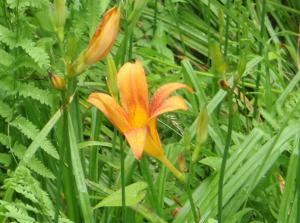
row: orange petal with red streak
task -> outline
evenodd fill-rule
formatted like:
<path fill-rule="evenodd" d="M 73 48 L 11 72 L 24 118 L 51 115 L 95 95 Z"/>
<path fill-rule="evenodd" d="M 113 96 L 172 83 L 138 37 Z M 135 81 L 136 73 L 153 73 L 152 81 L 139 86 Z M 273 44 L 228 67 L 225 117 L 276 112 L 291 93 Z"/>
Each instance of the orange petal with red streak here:
<path fill-rule="evenodd" d="M 136 159 L 139 160 L 141 159 L 145 144 L 146 135 L 147 133 L 147 129 L 145 128 L 136 128 L 124 134 Z"/>
<path fill-rule="evenodd" d="M 99 60 L 106 56 L 112 47 L 115 40 L 116 39 L 119 28 L 120 14 L 120 9 L 115 7 L 113 7 L 105 13 L 93 36 L 90 41 L 87 49 L 85 53 L 85 61 L 87 64 L 91 64 L 95 63 Z"/>
<path fill-rule="evenodd" d="M 111 96 L 108 95 L 103 93 L 93 93 L 89 96 L 87 101 L 96 107 L 101 111 L 102 111 L 105 116 L 110 120 L 110 122 L 122 132 L 126 132 L 130 130 L 130 125 L 128 121 L 126 113 L 124 111 Z"/>
<path fill-rule="evenodd" d="M 176 110 L 187 110 L 188 108 L 183 98 L 179 96 L 172 96 L 166 99 L 161 103 L 159 107 L 156 107 L 156 110 L 153 110 L 151 114 L 151 118 L 157 117 L 157 116 L 162 114 L 168 112 Z"/>
<path fill-rule="evenodd" d="M 117 75 L 117 83 L 120 94 L 121 103 L 123 108 L 124 108 L 128 115 L 129 120 L 134 127 L 140 127 L 144 126 L 148 118 L 148 91 L 145 73 L 141 63 L 138 60 L 134 63 L 127 63 L 122 66 Z"/>
<path fill-rule="evenodd" d="M 150 113 L 153 114 L 163 103 L 170 95 L 170 94 L 179 89 L 184 88 L 191 92 L 192 92 L 192 89 L 186 85 L 181 83 L 170 83 L 162 86 L 155 92 L 152 98 L 150 106 Z"/>

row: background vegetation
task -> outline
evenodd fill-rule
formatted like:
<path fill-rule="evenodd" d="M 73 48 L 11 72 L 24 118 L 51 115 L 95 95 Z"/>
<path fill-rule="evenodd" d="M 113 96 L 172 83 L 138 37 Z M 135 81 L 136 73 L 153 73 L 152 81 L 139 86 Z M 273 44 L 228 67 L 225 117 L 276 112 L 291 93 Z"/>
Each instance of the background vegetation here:
<path fill-rule="evenodd" d="M 299 44 L 300 0 L 239 0 L 229 1 L 207 0 L 131 0 L 118 2 L 106 0 L 74 0 L 66 2 L 67 11 L 65 25 L 54 30 L 51 18 L 54 9 L 52 0 L 1 0 L 0 5 L 0 195 L 0 222 L 171 222 L 178 223 L 194 221 L 186 188 L 163 166 L 155 160 L 146 156 L 140 161 L 136 161 L 124 140 L 102 114 L 86 102 L 87 96 L 94 91 L 106 92 L 107 61 L 103 60 L 92 66 L 70 84 L 72 96 L 66 105 L 62 93 L 52 87 L 48 74 L 52 71 L 64 78 L 66 62 L 73 61 L 86 46 L 105 11 L 112 6 L 119 4 L 122 10 L 120 32 L 111 54 L 118 67 L 125 61 L 139 59 L 145 67 L 149 87 L 151 92 L 163 84 L 176 81 L 186 83 L 194 89 L 194 94 L 181 92 L 189 106 L 188 112 L 168 113 L 159 119 L 159 132 L 167 155 L 176 166 L 185 163 L 180 169 L 187 172 L 198 218 L 202 222 L 265 222 L 295 223 L 300 221 L 300 137 Z M 122 205 L 121 192 L 120 157 L 123 153 L 125 161 L 126 208 Z M 200 151 L 200 156 L 191 163 L 191 155 L 195 150 Z M 198 120 L 205 120 L 206 110 L 208 115 L 208 127 Z M 201 144 L 204 134 L 208 130 L 208 138 Z M 64 41 L 59 37 L 64 33 Z"/>

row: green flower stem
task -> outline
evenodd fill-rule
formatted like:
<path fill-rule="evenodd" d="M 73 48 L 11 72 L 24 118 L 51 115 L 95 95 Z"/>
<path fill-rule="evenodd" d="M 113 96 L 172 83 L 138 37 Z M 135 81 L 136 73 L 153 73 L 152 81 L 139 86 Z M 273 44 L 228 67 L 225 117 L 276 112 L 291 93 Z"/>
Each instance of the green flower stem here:
<path fill-rule="evenodd" d="M 298 202 L 297 200 L 298 209 L 299 211 L 300 205 L 300 154 L 299 156 L 300 152 L 300 140 L 299 138 L 298 147 L 298 160 L 297 175 L 297 198 Z M 297 212 L 296 222 L 300 222 L 300 211 Z"/>
<path fill-rule="evenodd" d="M 149 198 L 151 205 L 156 211 L 156 213 L 159 213 L 158 207 L 159 209 L 158 200 L 157 198 L 156 200 L 157 195 L 155 189 L 154 190 L 153 180 L 149 170 L 149 163 L 146 156 L 143 156 L 143 157 L 140 162 L 140 163 L 142 174 L 145 178 L 148 184 L 149 188 Z"/>
<path fill-rule="evenodd" d="M 194 203 L 191 190 L 191 180 L 193 179 L 194 173 L 194 166 L 195 162 L 193 162 L 190 158 L 189 170 L 187 183 L 186 184 L 186 188 L 187 192 L 191 207 L 194 219 L 195 222 L 199 222 L 201 218 L 199 211 L 197 213 L 197 210 Z M 200 146 L 198 147 L 200 148 Z M 200 153 L 200 149 L 199 150 Z"/>
<path fill-rule="evenodd" d="M 231 137 L 233 125 L 233 93 L 230 89 L 228 92 L 228 103 L 229 109 L 228 126 L 226 142 L 224 151 L 221 165 L 219 181 L 218 188 L 218 223 L 222 223 L 222 219 L 223 201 L 223 188 L 225 172 L 226 165 L 228 154 L 229 149 L 231 141 Z"/>
<path fill-rule="evenodd" d="M 126 210 L 125 189 L 125 177 L 124 160 L 124 152 L 123 139 L 124 138 L 120 137 L 120 150 L 121 168 L 121 182 L 122 200 L 122 222 L 125 223 L 126 223 Z"/>
<path fill-rule="evenodd" d="M 70 219 L 74 221 L 79 220 L 79 216 L 77 211 L 76 213 L 77 208 L 76 204 L 77 204 L 76 200 L 74 196 L 75 192 L 74 184 L 74 180 L 72 172 L 70 152 L 69 151 L 69 141 L 68 136 L 67 134 L 63 134 L 60 163 L 59 167 L 64 179 L 62 183 L 64 190 L 64 196 L 66 200 L 67 206 L 68 215 Z M 67 128 L 68 130 L 68 118 L 67 107 L 64 107 L 65 111 L 63 115 L 63 121 L 62 130 L 62 134 Z M 68 97 L 66 97 L 66 92 L 63 92 L 62 97 L 62 98 L 64 105 L 66 105 L 68 100 Z"/>
<path fill-rule="evenodd" d="M 261 19 L 260 28 L 260 33 L 261 41 L 259 41 L 259 55 L 262 55 L 263 51 L 263 47 L 264 47 L 262 40 L 264 36 L 264 31 L 265 27 L 264 25 L 266 10 L 266 0 L 263 0 L 262 5 Z M 260 85 L 261 74 L 260 73 L 261 67 L 261 63 L 259 63 L 258 66 L 258 70 L 256 78 L 256 85 L 255 92 L 256 92 L 255 96 L 254 107 L 254 111 L 253 116 L 256 117 L 258 112 L 258 93 Z"/>
<path fill-rule="evenodd" d="M 190 204 L 194 220 L 195 223 L 198 223 L 200 219 L 198 216 L 197 212 L 193 199 L 192 194 L 189 183 L 188 182 L 185 184 L 186 190 Z"/>
<path fill-rule="evenodd" d="M 218 213 L 217 217 L 218 219 L 218 223 L 222 223 L 223 200 L 223 188 L 226 165 L 229 149 L 231 142 L 231 137 L 233 125 L 233 102 L 232 104 L 233 97 L 233 93 L 231 89 L 229 89 L 228 94 L 228 105 L 229 109 L 228 126 L 226 141 L 221 165 L 219 181 L 218 186 Z M 225 34 L 224 51 L 224 56 L 226 59 L 228 49 L 229 29 L 229 24 L 230 22 L 229 15 L 227 15 L 226 20 Z M 226 4 L 226 8 L 229 9 L 230 5 L 230 0 L 227 0 Z"/>

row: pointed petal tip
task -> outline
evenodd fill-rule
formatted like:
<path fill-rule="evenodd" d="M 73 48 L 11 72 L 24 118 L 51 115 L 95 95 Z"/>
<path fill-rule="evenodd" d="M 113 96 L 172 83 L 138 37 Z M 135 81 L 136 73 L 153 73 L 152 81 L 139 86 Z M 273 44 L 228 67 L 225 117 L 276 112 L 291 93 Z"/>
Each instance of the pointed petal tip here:
<path fill-rule="evenodd" d="M 139 129 L 134 129 L 129 131 L 124 134 L 131 149 L 135 158 L 135 159 L 140 160 L 142 156 L 144 150 L 144 146 L 147 132 L 147 128 L 137 128 Z"/>
<path fill-rule="evenodd" d="M 141 160 L 143 153 L 143 151 L 139 152 L 136 151 L 135 153 L 133 150 L 133 154 L 136 160 Z"/>

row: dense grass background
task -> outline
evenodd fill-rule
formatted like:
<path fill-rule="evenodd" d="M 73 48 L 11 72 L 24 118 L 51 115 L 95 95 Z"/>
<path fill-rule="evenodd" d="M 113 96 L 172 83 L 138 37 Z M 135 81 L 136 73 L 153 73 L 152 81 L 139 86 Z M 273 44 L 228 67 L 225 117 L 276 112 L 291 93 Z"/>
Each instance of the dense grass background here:
<path fill-rule="evenodd" d="M 168 222 L 181 223 L 194 221 L 186 188 L 163 166 L 155 160 L 146 156 L 140 161 L 136 161 L 123 138 L 99 111 L 91 107 L 85 100 L 92 91 L 106 92 L 107 60 L 101 60 L 69 83 L 68 93 L 72 98 L 65 98 L 63 93 L 53 89 L 47 73 L 54 72 L 64 78 L 67 63 L 74 60 L 85 47 L 106 10 L 112 6 L 119 4 L 122 10 L 121 28 L 111 54 L 118 68 L 126 61 L 139 59 L 145 67 L 150 93 L 167 82 L 183 82 L 194 88 L 194 94 L 178 91 L 185 98 L 190 110 L 186 112 L 169 113 L 159 118 L 159 131 L 166 154 L 178 168 L 178 158 L 183 156 L 197 214 L 201 222 L 261 222 L 300 223 L 300 93 L 299 89 L 300 73 L 299 44 L 300 0 L 236 0 L 232 1 L 202 0 L 130 0 L 126 1 L 92 0 L 73 0 L 66 3 L 67 11 L 65 25 L 58 30 L 53 29 L 50 16 L 54 9 L 52 1 L 44 0 L 1 0 L 0 8 L 0 222 Z M 122 208 L 121 181 L 125 187 L 125 199 L 128 206 Z M 123 153 L 125 161 L 124 181 L 122 181 L 120 157 Z M 199 117 L 205 116 L 207 110 L 208 126 L 199 124 Z M 196 162 L 191 162 L 191 155 L 198 149 L 200 153 Z M 209 131 L 205 143 L 200 142 L 205 131 Z M 64 33 L 64 40 L 58 38 Z"/>

